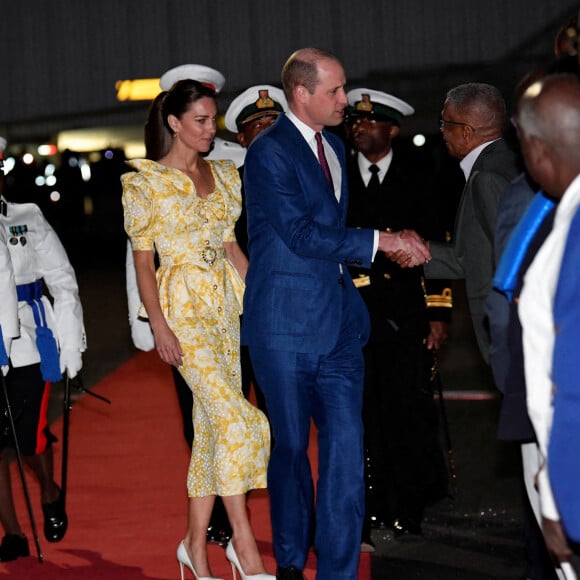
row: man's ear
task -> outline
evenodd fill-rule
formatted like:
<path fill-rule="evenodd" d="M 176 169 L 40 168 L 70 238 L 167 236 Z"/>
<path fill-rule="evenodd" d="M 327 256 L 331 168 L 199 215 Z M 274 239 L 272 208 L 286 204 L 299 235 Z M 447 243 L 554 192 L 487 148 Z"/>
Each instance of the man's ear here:
<path fill-rule="evenodd" d="M 294 90 L 294 94 L 297 101 L 304 103 L 306 98 L 307 98 L 308 92 L 307 88 L 303 85 L 297 85 Z"/>
<path fill-rule="evenodd" d="M 544 140 L 537 136 L 531 136 L 530 139 L 529 154 L 532 158 L 532 161 L 540 174 L 544 176 L 548 180 L 550 180 L 559 173 L 559 161 L 555 156 L 552 148 L 548 146 Z"/>
<path fill-rule="evenodd" d="M 400 130 L 400 127 L 394 124 L 392 124 L 389 132 L 390 134 L 390 138 L 392 139 L 396 138 L 399 134 Z"/>
<path fill-rule="evenodd" d="M 462 135 L 466 142 L 470 143 L 473 139 L 476 134 L 476 132 L 473 127 L 469 125 L 466 125 L 461 128 L 462 130 Z"/>
<path fill-rule="evenodd" d="M 240 145 L 245 148 L 246 148 L 246 141 L 245 134 L 241 131 L 237 133 L 237 140 Z"/>

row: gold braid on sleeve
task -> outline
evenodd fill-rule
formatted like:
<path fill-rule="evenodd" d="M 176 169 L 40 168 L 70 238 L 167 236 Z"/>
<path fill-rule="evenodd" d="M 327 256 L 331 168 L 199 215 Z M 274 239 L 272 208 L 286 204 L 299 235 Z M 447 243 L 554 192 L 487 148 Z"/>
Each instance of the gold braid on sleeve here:
<path fill-rule="evenodd" d="M 452 308 L 453 304 L 452 296 L 452 292 L 451 288 L 444 288 L 440 294 L 427 294 L 424 278 L 421 278 L 421 282 L 424 294 L 426 304 L 427 308 Z"/>

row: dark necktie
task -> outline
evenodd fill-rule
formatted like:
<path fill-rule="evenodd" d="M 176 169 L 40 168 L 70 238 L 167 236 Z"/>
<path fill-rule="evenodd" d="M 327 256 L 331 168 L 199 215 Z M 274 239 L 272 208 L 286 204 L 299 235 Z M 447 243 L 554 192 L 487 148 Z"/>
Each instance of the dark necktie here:
<path fill-rule="evenodd" d="M 315 136 L 316 140 L 317 146 L 318 159 L 324 173 L 328 182 L 332 189 L 334 189 L 332 178 L 330 170 L 327 159 L 325 155 L 324 148 L 322 140 L 322 136 L 320 132 L 316 132 Z"/>
<path fill-rule="evenodd" d="M 379 168 L 376 164 L 369 165 L 369 170 L 371 173 L 371 177 L 367 185 L 367 191 L 369 195 L 377 196 L 380 192 L 380 182 L 378 174 L 379 172 Z"/>

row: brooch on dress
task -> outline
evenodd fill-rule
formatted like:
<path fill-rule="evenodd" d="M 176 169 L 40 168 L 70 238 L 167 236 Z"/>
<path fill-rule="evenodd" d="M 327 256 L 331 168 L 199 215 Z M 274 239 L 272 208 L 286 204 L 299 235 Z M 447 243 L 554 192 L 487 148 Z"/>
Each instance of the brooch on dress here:
<path fill-rule="evenodd" d="M 213 266 L 214 263 L 217 257 L 217 253 L 215 249 L 212 247 L 206 247 L 201 251 L 202 258 L 205 262 L 211 266 Z"/>

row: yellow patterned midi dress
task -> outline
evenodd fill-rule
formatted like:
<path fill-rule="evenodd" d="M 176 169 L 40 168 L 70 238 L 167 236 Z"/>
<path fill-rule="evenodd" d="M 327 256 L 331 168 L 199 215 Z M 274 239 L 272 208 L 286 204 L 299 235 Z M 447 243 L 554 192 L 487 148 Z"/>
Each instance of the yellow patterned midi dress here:
<path fill-rule="evenodd" d="M 223 242 L 235 241 L 234 225 L 241 212 L 241 184 L 237 168 L 232 161 L 208 161 L 215 181 L 215 190 L 204 199 L 199 197 L 190 178 L 182 172 L 149 160 L 140 159 L 127 162 L 135 170 L 122 175 L 125 228 L 134 250 L 156 250 L 160 261 L 157 277 L 161 307 L 168 323 L 180 342 L 184 355 L 180 372 L 193 392 L 193 411 L 194 439 L 187 480 L 188 497 L 239 495 L 253 489 L 266 488 L 266 471 L 270 447 L 270 431 L 266 416 L 242 395 L 239 350 L 239 327 L 244 284 L 234 267 L 224 254 Z"/>

